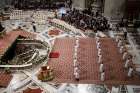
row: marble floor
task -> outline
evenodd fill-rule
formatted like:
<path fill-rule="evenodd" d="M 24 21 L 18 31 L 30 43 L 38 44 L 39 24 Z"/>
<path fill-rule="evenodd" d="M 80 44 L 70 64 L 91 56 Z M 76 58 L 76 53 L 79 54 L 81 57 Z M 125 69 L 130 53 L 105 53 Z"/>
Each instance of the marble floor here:
<path fill-rule="evenodd" d="M 24 72 L 15 71 L 13 80 L 11 81 L 10 85 L 6 88 L 0 88 L 0 93 L 22 93 L 22 89 L 23 91 L 30 83 L 34 83 L 42 89 L 47 93 L 110 93 L 112 92 L 108 90 L 111 89 L 112 89 L 113 93 L 134 93 L 133 88 L 137 88 L 140 89 L 140 86 L 136 86 L 130 85 L 125 86 L 126 88 L 126 92 L 120 92 L 120 86 L 114 86 L 114 88 L 110 88 L 105 85 L 86 84 L 78 84 L 64 83 L 58 84 L 52 83 L 54 84 L 48 83 L 43 83 L 35 79 L 35 74 L 39 68 L 41 66 L 39 66 L 33 70 L 31 69 L 27 70 L 23 73 Z M 16 28 L 20 25 L 26 25 L 26 27 L 24 28 L 26 31 L 33 32 L 33 30 L 30 22 L 25 22 L 21 20 L 8 20 L 3 23 L 4 26 L 6 27 L 7 31 L 11 31 L 11 29 L 15 29 Z M 42 31 L 46 31 L 50 25 L 46 24 L 42 25 L 37 25 L 37 33 L 41 33 Z M 132 50 L 134 49 L 132 45 L 131 44 L 130 46 L 130 52 L 132 52 L 134 56 L 137 50 Z M 114 38 L 116 32 L 112 31 L 109 32 L 110 37 Z M 140 58 L 139 55 L 138 55 L 136 59 L 137 60 L 136 63 L 138 63 L 140 62 L 138 58 Z M 92 32 L 91 37 L 94 37 L 94 33 L 93 34 Z M 46 64 L 46 62 L 45 62 L 40 65 Z M 130 45 L 131 43 L 131 41 L 130 39 Z M 33 75 L 29 75 L 32 74 L 33 72 Z M 21 83 L 22 81 L 22 85 Z M 28 73 L 25 73 L 26 72 Z"/>

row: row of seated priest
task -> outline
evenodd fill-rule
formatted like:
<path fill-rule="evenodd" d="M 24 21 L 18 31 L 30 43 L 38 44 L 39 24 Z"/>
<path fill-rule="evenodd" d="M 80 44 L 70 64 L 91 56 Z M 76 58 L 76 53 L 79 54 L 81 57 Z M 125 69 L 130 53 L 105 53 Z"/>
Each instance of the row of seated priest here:
<path fill-rule="evenodd" d="M 128 77 L 132 77 L 132 75 L 134 71 L 134 69 L 132 65 L 133 63 L 133 56 L 128 52 L 124 42 L 123 38 L 119 37 L 121 36 L 116 36 L 117 47 L 119 48 L 119 52 L 122 54 L 122 58 L 124 62 L 125 60 L 124 68 L 127 69 L 128 69 L 127 77 L 128 75 Z"/>
<path fill-rule="evenodd" d="M 117 47 L 121 50 L 118 51 L 123 55 L 122 58 L 124 62 L 125 60 L 125 63 L 123 67 L 125 68 L 123 69 L 129 70 L 127 72 L 127 76 L 130 77 L 132 77 L 134 73 L 135 69 L 134 71 L 135 67 L 134 69 L 132 65 L 133 63 L 132 59 L 133 57 L 132 56 L 127 50 L 122 39 L 119 37 L 117 37 L 116 40 L 117 44 L 118 43 Z M 98 53 L 97 52 L 98 57 L 98 61 L 97 61 L 99 65 L 99 70 L 101 82 L 102 81 L 106 80 L 105 79 L 105 73 L 104 66 L 105 68 L 103 61 L 103 57 L 105 56 L 102 55 L 102 51 L 101 44 L 103 43 L 100 42 L 100 38 L 97 32 L 96 35 L 96 42 Z"/>

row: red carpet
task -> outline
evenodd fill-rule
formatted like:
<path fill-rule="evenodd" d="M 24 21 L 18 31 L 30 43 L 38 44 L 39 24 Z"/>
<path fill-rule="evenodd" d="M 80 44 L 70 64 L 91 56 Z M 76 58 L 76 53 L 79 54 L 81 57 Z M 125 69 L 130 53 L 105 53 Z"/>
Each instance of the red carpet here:
<path fill-rule="evenodd" d="M 61 55 L 57 52 L 51 52 L 49 56 L 49 58 L 59 58 L 59 55 Z"/>
<path fill-rule="evenodd" d="M 102 38 L 101 41 L 101 46 L 103 57 L 103 63 L 105 66 L 105 81 L 103 82 L 100 80 L 99 65 L 97 62 L 98 60 L 96 44 L 96 40 L 93 38 L 80 38 L 79 43 L 79 47 L 77 53 L 78 60 L 80 72 L 80 81 L 75 81 L 75 79 L 73 75 L 73 60 L 74 48 L 76 40 L 77 39 L 71 38 L 61 38 L 57 39 L 54 45 L 53 51 L 61 53 L 62 54 L 58 57 L 60 58 L 55 58 L 49 59 L 48 65 L 53 68 L 54 74 L 55 74 L 55 78 L 50 82 L 65 83 L 76 83 L 85 84 L 83 83 L 90 84 L 98 84 L 117 85 L 140 85 L 140 80 L 138 76 L 134 74 L 132 78 L 128 78 L 127 76 L 128 70 L 124 69 L 124 62 L 122 59 L 122 54 L 119 53 L 119 48 L 117 47 L 117 43 L 113 40 L 109 38 Z"/>
<path fill-rule="evenodd" d="M 28 88 L 22 92 L 25 93 L 42 93 L 42 90 L 39 88 L 34 89 Z"/>

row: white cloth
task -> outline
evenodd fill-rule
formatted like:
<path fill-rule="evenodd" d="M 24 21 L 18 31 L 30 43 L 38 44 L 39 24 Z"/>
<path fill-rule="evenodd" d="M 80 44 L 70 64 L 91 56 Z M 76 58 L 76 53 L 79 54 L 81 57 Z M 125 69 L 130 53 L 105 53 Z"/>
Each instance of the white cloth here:
<path fill-rule="evenodd" d="M 77 67 L 78 66 L 77 59 L 74 59 L 73 63 L 74 67 Z"/>
<path fill-rule="evenodd" d="M 78 43 L 74 46 L 77 48 L 79 48 L 79 43 Z"/>
<path fill-rule="evenodd" d="M 120 38 L 120 36 L 116 36 L 116 42 L 119 42 Z"/>
<path fill-rule="evenodd" d="M 80 77 L 79 73 L 76 72 L 75 75 L 75 79 L 79 79 Z"/>
<path fill-rule="evenodd" d="M 74 59 L 77 59 L 77 52 L 74 52 Z"/>
<path fill-rule="evenodd" d="M 123 45 L 122 39 L 121 41 L 120 39 L 117 46 L 120 47 Z"/>
<path fill-rule="evenodd" d="M 79 44 L 79 40 L 77 38 L 76 43 L 76 45 Z"/>
<path fill-rule="evenodd" d="M 100 38 L 98 37 L 96 37 L 96 45 L 99 41 L 100 43 Z"/>
<path fill-rule="evenodd" d="M 121 46 L 120 49 L 120 53 L 123 53 L 125 51 L 125 47 L 123 46 Z"/>
<path fill-rule="evenodd" d="M 102 55 L 97 56 L 100 57 L 98 59 L 98 63 L 102 63 Z"/>
<path fill-rule="evenodd" d="M 125 63 L 125 66 L 123 67 L 128 68 L 129 62 L 130 64 L 130 59 L 127 59 Z"/>
<path fill-rule="evenodd" d="M 101 48 L 99 48 L 98 51 L 98 56 L 101 55 Z"/>
<path fill-rule="evenodd" d="M 76 37 L 76 40 L 79 40 L 79 37 Z"/>
<path fill-rule="evenodd" d="M 123 54 L 123 60 L 127 59 L 128 55 L 127 51 L 126 53 L 125 51 Z"/>
<path fill-rule="evenodd" d="M 74 75 L 77 73 L 79 73 L 79 71 L 78 67 L 74 67 Z"/>
<path fill-rule="evenodd" d="M 78 47 L 76 46 L 75 45 L 74 51 L 77 52 L 78 51 Z"/>
<path fill-rule="evenodd" d="M 99 37 L 99 33 L 98 32 L 94 35 L 97 37 Z"/>
<path fill-rule="evenodd" d="M 103 70 L 104 66 L 103 64 L 100 64 L 99 71 L 102 73 L 104 69 Z"/>
<path fill-rule="evenodd" d="M 101 79 L 100 77 L 101 81 L 103 81 L 105 80 L 105 72 L 102 72 L 101 75 Z"/>
<path fill-rule="evenodd" d="M 97 44 L 97 48 L 98 50 L 101 46 L 101 43 L 99 41 Z"/>
<path fill-rule="evenodd" d="M 132 76 L 133 68 L 129 68 L 128 75 L 127 73 L 128 77 L 131 77 Z"/>

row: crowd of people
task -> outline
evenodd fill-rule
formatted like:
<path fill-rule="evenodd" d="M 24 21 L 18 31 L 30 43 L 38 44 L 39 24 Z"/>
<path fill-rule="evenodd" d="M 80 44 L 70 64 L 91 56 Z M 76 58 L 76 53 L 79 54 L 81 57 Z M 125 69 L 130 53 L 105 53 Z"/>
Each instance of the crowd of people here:
<path fill-rule="evenodd" d="M 83 11 L 78 10 L 74 8 L 75 9 L 71 10 L 67 11 L 67 12 L 66 14 L 62 14 L 62 18 L 61 19 L 67 22 L 72 25 L 73 25 L 78 28 L 83 30 L 90 29 L 95 31 L 99 30 L 100 31 L 104 31 L 110 28 L 110 26 L 107 19 L 99 14 L 99 12 L 93 13 L 89 11 L 86 12 L 85 10 Z"/>
<path fill-rule="evenodd" d="M 32 0 L 34 1 L 30 0 L 12 0 L 11 5 L 14 5 L 15 8 L 20 9 L 25 9 L 23 10 L 32 9 L 57 9 L 61 7 L 64 7 L 65 6 L 64 2 L 65 4 L 65 0 L 58 1 L 56 0 Z"/>

